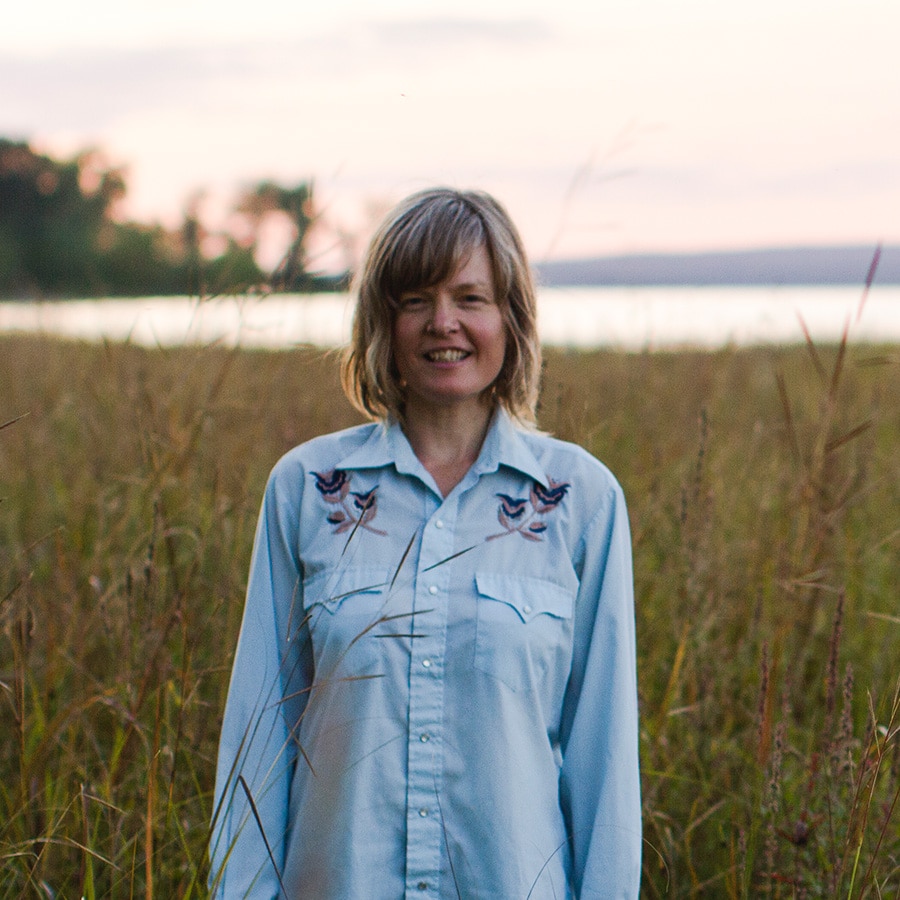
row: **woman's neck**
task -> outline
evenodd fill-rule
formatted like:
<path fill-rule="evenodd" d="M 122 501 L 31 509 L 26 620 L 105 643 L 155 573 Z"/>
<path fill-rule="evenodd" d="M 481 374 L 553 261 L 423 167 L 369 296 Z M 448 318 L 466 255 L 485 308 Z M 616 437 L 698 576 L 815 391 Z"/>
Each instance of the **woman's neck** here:
<path fill-rule="evenodd" d="M 479 404 L 475 407 L 468 405 L 464 408 L 455 406 L 421 409 L 407 407 L 402 425 L 403 430 L 417 458 L 433 477 L 442 495 L 446 497 L 465 475 L 478 457 L 494 412 L 494 406 Z"/>

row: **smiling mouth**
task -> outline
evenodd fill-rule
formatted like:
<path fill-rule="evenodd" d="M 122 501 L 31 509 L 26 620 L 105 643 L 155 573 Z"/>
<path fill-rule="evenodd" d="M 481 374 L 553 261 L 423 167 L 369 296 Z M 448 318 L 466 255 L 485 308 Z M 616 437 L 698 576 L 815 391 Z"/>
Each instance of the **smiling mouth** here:
<path fill-rule="evenodd" d="M 457 349 L 445 349 L 432 351 L 424 354 L 426 359 L 431 362 L 452 362 L 459 361 L 467 357 L 469 353 L 465 351 Z"/>

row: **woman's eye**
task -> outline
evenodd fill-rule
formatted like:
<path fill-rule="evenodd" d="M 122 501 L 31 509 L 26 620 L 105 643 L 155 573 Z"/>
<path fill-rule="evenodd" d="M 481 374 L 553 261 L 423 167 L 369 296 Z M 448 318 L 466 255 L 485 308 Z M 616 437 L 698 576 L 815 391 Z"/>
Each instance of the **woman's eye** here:
<path fill-rule="evenodd" d="M 408 295 L 400 297 L 400 308 L 415 308 L 422 305 L 425 302 L 423 297 L 419 295 Z"/>

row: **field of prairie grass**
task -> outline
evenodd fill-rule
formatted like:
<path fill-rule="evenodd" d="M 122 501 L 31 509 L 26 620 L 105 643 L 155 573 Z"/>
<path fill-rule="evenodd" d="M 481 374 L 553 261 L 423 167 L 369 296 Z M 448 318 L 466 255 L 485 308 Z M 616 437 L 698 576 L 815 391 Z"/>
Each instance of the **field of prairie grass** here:
<path fill-rule="evenodd" d="M 900 887 L 900 349 L 848 346 L 641 354 L 549 352 L 539 421 L 544 429 L 587 446 L 616 472 L 629 500 L 635 557 L 645 835 L 643 897 L 898 897 Z M 203 897 L 215 751 L 259 500 L 270 466 L 291 445 L 359 420 L 339 393 L 336 356 L 305 349 L 274 353 L 219 348 L 150 350 L 119 344 L 84 345 L 17 335 L 0 342 L 0 897 Z"/>

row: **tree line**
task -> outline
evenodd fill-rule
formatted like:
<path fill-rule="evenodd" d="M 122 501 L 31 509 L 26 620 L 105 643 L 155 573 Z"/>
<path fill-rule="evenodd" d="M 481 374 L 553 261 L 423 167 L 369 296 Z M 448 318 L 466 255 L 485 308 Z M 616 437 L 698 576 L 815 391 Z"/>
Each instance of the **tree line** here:
<path fill-rule="evenodd" d="M 206 232 L 194 206 L 189 206 L 178 229 L 117 219 L 114 214 L 117 203 L 126 195 L 124 171 L 106 164 L 100 152 L 90 149 L 63 160 L 38 153 L 27 143 L 0 138 L 0 298 L 30 299 L 104 296 L 203 295 L 242 292 L 252 288 L 299 292 L 338 289 L 346 284 L 347 276 L 326 276 L 310 271 L 306 250 L 307 237 L 316 219 L 312 181 L 289 187 L 265 180 L 243 191 L 233 208 L 247 225 L 246 234 L 220 234 L 216 252 L 211 255 L 204 251 Z M 275 213 L 287 218 L 293 237 L 276 270 L 264 271 L 256 261 L 257 242 L 264 222 Z"/>

